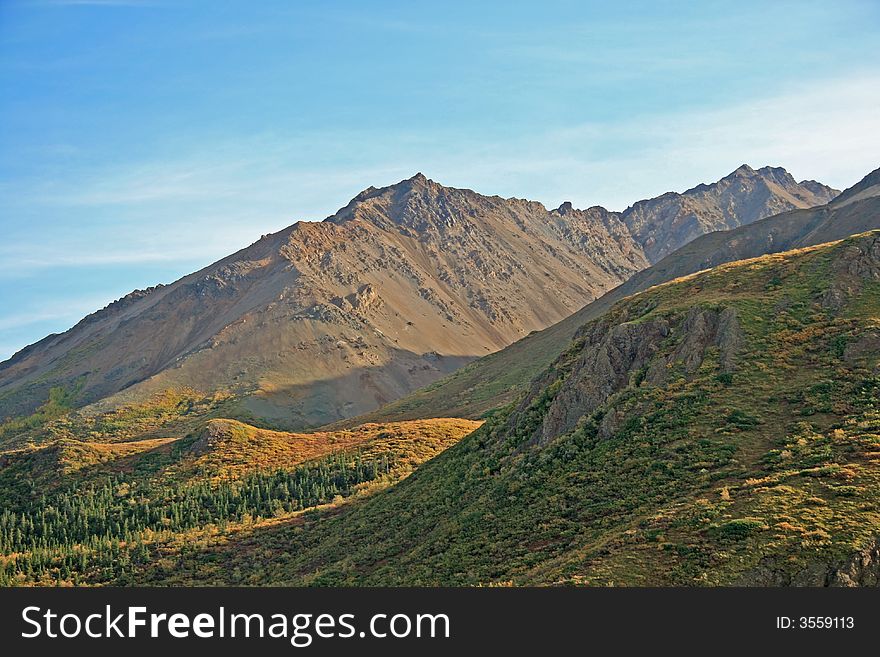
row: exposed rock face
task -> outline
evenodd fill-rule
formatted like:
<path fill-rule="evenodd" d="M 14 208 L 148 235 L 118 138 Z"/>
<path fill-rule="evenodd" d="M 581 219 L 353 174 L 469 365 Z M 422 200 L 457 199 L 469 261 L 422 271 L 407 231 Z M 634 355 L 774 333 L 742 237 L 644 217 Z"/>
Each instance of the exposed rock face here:
<path fill-rule="evenodd" d="M 579 210 L 567 202 L 554 211 L 532 201 L 483 196 L 470 190 L 443 187 L 420 174 L 384 189 L 369 187 L 324 223 L 300 222 L 172 284 L 138 291 L 89 316 L 72 329 L 28 347 L 0 366 L 0 418 L 29 411 L 46 399 L 50 386 L 76 387 L 80 404 L 111 397 L 106 405 L 133 400 L 164 388 L 186 385 L 208 392 L 225 388 L 244 398 L 244 408 L 251 413 L 287 428 L 304 428 L 365 412 L 427 384 L 476 357 L 490 353 L 561 320 L 645 267 L 672 230 L 680 241 L 722 225 L 748 223 L 764 210 L 786 204 L 811 203 L 824 188 L 815 183 L 800 188 L 780 169 L 732 173 L 733 179 L 640 203 L 622 215 L 597 207 Z M 687 204 L 687 229 L 679 228 L 679 203 Z M 726 198 L 723 213 L 716 205 Z"/>
<path fill-rule="evenodd" d="M 880 539 L 875 539 L 866 547 L 852 556 L 845 562 L 827 574 L 825 582 L 828 586 L 841 587 L 869 586 L 874 587 L 880 586 Z"/>
<path fill-rule="evenodd" d="M 349 294 L 344 297 L 334 297 L 330 302 L 345 311 L 365 312 L 381 303 L 381 300 L 375 288 L 372 284 L 366 284 L 359 287 L 357 291 Z"/>
<path fill-rule="evenodd" d="M 226 423 L 222 420 L 209 421 L 199 433 L 194 441 L 188 446 L 187 451 L 192 454 L 197 455 L 203 454 L 212 450 L 227 437 L 228 431 Z"/>
<path fill-rule="evenodd" d="M 603 405 L 616 393 L 630 385 L 636 377 L 646 384 L 658 386 L 666 383 L 670 369 L 678 364 L 690 375 L 700 368 L 709 349 L 718 350 L 719 372 L 727 372 L 735 367 L 736 356 L 744 341 L 735 309 L 730 307 L 720 310 L 695 307 L 679 318 L 658 317 L 643 322 L 632 316 L 627 322 L 613 315 L 587 325 L 576 338 L 575 347 L 563 356 L 560 364 L 534 382 L 531 390 L 512 417 L 510 424 L 514 426 L 539 396 L 550 386 L 557 385 L 558 389 L 550 404 L 536 438 L 541 444 L 574 429 L 583 418 L 588 417 Z M 600 435 L 610 436 L 617 427 L 615 417 L 609 415 L 604 418 L 600 428 Z"/>
<path fill-rule="evenodd" d="M 735 308 L 725 308 L 721 313 L 692 307 L 688 312 L 681 326 L 683 338 L 667 364 L 681 360 L 687 373 L 694 373 L 702 364 L 707 346 L 718 346 L 720 353 L 721 372 L 733 370 L 737 351 L 742 343 L 742 333 L 740 328 Z M 658 377 L 654 379 L 659 383 L 662 379 Z"/>
<path fill-rule="evenodd" d="M 871 281 L 880 280 L 880 237 L 869 241 L 858 242 L 848 247 L 835 262 L 836 274 Z"/>
<path fill-rule="evenodd" d="M 646 300 L 640 294 L 623 301 L 605 315 L 582 328 L 573 345 L 544 374 L 533 382 L 530 392 L 509 419 L 503 436 L 523 436 L 522 427 L 533 428 L 536 414 L 544 416 L 526 445 L 530 448 L 545 448 L 556 439 L 569 446 L 573 431 L 586 426 L 588 439 L 621 439 L 621 427 L 651 414 L 653 394 L 638 398 L 634 388 L 653 386 L 660 390 L 671 381 L 678 382 L 701 376 L 707 379 L 706 362 L 711 356 L 709 375 L 733 372 L 744 358 L 754 365 L 755 342 L 748 342 L 735 307 L 690 305 L 686 311 L 656 314 L 658 303 L 648 290 Z M 791 553 L 773 550 L 731 584 L 750 586 L 828 586 L 833 587 L 880 586 L 880 539 L 874 539 L 842 560 L 818 551 L 803 562 L 791 559 Z M 821 283 L 811 283 L 820 289 L 842 290 L 842 299 L 835 309 L 852 308 L 854 303 L 872 303 L 863 296 L 865 282 L 880 280 L 880 231 L 875 230 L 804 253 L 795 251 L 801 259 L 797 265 L 778 269 L 799 282 L 822 270 Z M 714 289 L 735 289 L 736 271 L 746 272 L 750 266 L 759 267 L 782 260 L 764 259 L 737 263 L 656 289 L 655 297 L 678 286 L 680 294 L 690 285 L 697 295 L 713 279 L 727 281 Z M 861 323 L 841 355 L 844 362 L 876 368 L 878 335 L 871 319 Z M 768 490 L 788 491 L 792 479 L 770 484 Z M 859 426 L 871 427 L 873 415 L 869 412 Z M 763 475 L 764 461 L 751 465 Z M 718 377 L 723 387 L 734 379 Z M 762 294 L 754 289 L 750 298 L 758 300 Z M 699 431 L 681 440 L 691 440 L 701 435 Z M 666 297 L 674 304 L 674 294 Z M 728 412 L 722 404 L 717 410 Z"/>
<path fill-rule="evenodd" d="M 668 322 L 660 320 L 636 325 L 627 323 L 610 326 L 602 321 L 592 327 L 584 337 L 583 349 L 573 368 L 573 374 L 565 380 L 550 407 L 540 430 L 542 443 L 575 427 L 580 418 L 587 416 L 607 401 L 610 396 L 629 384 L 632 373 L 645 365 L 657 350 L 659 343 L 669 335 L 670 329 Z M 523 405 L 531 404 L 531 399 L 527 398 Z"/>
<path fill-rule="evenodd" d="M 731 174 L 710 185 L 702 184 L 681 194 L 669 193 L 654 199 L 638 202 L 623 212 L 623 219 L 635 238 L 643 247 L 647 258 L 653 264 L 704 233 L 735 228 L 788 210 L 825 205 L 837 195 L 837 191 L 814 181 L 796 182 L 792 176 L 782 168 L 766 167 L 755 170 L 745 164 Z"/>
<path fill-rule="evenodd" d="M 826 561 L 818 560 L 792 573 L 781 565 L 782 560 L 770 557 L 764 558 L 758 566 L 745 574 L 736 584 L 742 586 L 761 586 L 828 587 L 880 587 L 880 539 L 875 539 L 845 560 L 830 564 Z"/>
<path fill-rule="evenodd" d="M 834 277 L 834 282 L 822 296 L 821 304 L 825 307 L 835 311 L 844 306 L 849 298 L 859 293 L 866 281 L 875 281 L 880 280 L 880 238 L 869 241 L 861 242 L 852 245 L 845 249 L 838 259 L 833 263 Z"/>
<path fill-rule="evenodd" d="M 868 193 L 880 178 L 880 168 L 827 205 L 811 209 L 786 212 L 732 230 L 715 232 L 701 236 L 650 267 L 635 274 L 621 285 L 555 325 L 531 335 L 461 371 L 415 396 L 406 397 L 401 403 L 371 415 L 372 419 L 393 420 L 429 417 L 434 415 L 478 417 L 491 408 L 506 405 L 527 391 L 528 378 L 538 376 L 568 345 L 580 326 L 599 317 L 617 302 L 632 294 L 665 282 L 725 263 L 833 241 L 880 227 L 880 197 Z M 510 380 L 510 371 L 526 372 L 520 381 L 512 381 L 503 386 L 497 385 L 500 380 Z M 852 198 L 856 194 L 862 195 L 856 201 L 840 203 L 840 199 Z M 464 396 L 461 391 L 479 391 L 479 395 Z"/>
<path fill-rule="evenodd" d="M 366 411 L 424 385 L 473 358 L 499 349 L 528 333 L 558 321 L 648 264 L 617 215 L 599 209 L 554 211 L 534 202 L 483 196 L 469 190 L 446 188 L 420 175 L 390 187 L 366 190 L 325 222 L 298 223 L 173 284 L 137 292 L 90 316 L 65 334 L 50 337 L 0 365 L 0 417 L 28 411 L 44 400 L 51 385 L 78 386 L 80 402 L 88 403 L 125 391 L 105 405 L 134 399 L 168 387 L 187 385 L 206 392 L 226 388 L 241 396 L 246 410 L 288 428 L 313 426 Z"/>
<path fill-rule="evenodd" d="M 416 472 L 406 483 L 315 526 L 282 559 L 288 564 L 286 583 L 427 584 L 599 585 L 603 586 L 876 585 L 880 576 L 877 509 L 880 472 L 876 436 L 880 424 L 876 404 L 880 383 L 867 373 L 877 368 L 880 352 L 865 353 L 876 338 L 879 300 L 867 282 L 836 319 L 815 304 L 835 280 L 871 275 L 879 229 L 837 242 L 729 264 L 626 297 L 584 327 L 567 349 L 532 382 L 522 404 L 497 410 L 485 427 Z M 853 345 L 849 367 L 845 346 Z"/>
<path fill-rule="evenodd" d="M 620 290 L 627 294 L 698 271 L 726 263 L 842 239 L 848 236 L 880 228 L 880 185 L 877 185 L 878 195 L 873 195 L 865 192 L 874 188 L 873 180 L 880 180 L 880 168 L 826 205 L 814 208 L 784 212 L 732 230 L 707 234 L 697 238 L 649 268 L 635 275 Z"/>

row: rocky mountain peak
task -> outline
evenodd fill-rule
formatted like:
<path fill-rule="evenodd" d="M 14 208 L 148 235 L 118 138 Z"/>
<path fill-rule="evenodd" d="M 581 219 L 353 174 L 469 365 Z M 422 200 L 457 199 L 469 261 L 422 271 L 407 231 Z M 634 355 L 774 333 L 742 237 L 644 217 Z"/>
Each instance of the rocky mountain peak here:
<path fill-rule="evenodd" d="M 653 264 L 702 234 L 735 228 L 781 212 L 824 205 L 838 194 L 837 190 L 817 183 L 799 184 L 784 168 L 766 166 L 756 170 L 746 163 L 715 183 L 698 185 L 681 193 L 670 193 L 635 204 L 623 212 L 624 221 Z"/>
<path fill-rule="evenodd" d="M 649 261 L 704 233 L 751 222 L 773 212 L 814 204 L 822 189 L 800 187 L 781 170 L 742 168 L 737 182 L 724 181 L 639 202 L 622 214 L 595 207 L 577 211 L 569 201 L 550 211 L 539 202 L 493 196 L 442 185 L 419 173 L 386 187 L 367 187 L 325 222 L 300 222 L 172 284 L 132 296 L 117 305 L 94 314 L 70 330 L 23 351 L 0 368 L 0 417 L 34 409 L 53 386 L 78 386 L 77 404 L 106 400 L 140 399 L 167 386 L 188 386 L 206 391 L 233 390 L 249 412 L 289 426 L 312 426 L 363 412 L 431 381 L 472 358 L 497 349 L 560 320 L 645 267 Z M 70 359 L 69 353 L 87 353 L 89 357 Z M 326 401 L 345 398 L 344 406 Z M 444 354 L 440 361 L 423 355 Z"/>
<path fill-rule="evenodd" d="M 736 177 L 750 177 L 756 175 L 756 170 L 744 163 L 723 179 L 726 179 Z"/>
<path fill-rule="evenodd" d="M 569 201 L 565 201 L 557 208 L 556 212 L 561 215 L 566 215 L 572 213 L 574 210 L 572 203 Z"/>
<path fill-rule="evenodd" d="M 324 221 L 339 224 L 356 219 L 369 219 L 377 214 L 386 215 L 392 219 L 403 214 L 407 207 L 417 203 L 414 199 L 421 197 L 425 203 L 433 203 L 437 197 L 449 191 L 460 191 L 447 188 L 429 179 L 419 171 L 413 176 L 394 184 L 378 188 L 371 186 L 359 193 L 344 207 Z"/>
<path fill-rule="evenodd" d="M 433 182 L 426 177 L 422 172 L 418 172 L 410 178 L 403 182 L 408 182 L 412 186 L 427 186 Z"/>
<path fill-rule="evenodd" d="M 366 188 L 325 222 L 301 222 L 155 292 L 136 296 L 117 310 L 102 311 L 80 326 L 13 360 L 0 373 L 0 417 L 37 405 L 51 386 L 81 382 L 78 403 L 88 403 L 114 395 L 141 399 L 164 386 L 182 385 L 208 391 L 233 390 L 245 407 L 281 425 L 302 428 L 364 412 L 425 384 L 473 358 L 501 348 L 568 315 L 648 264 L 617 217 L 573 211 L 567 216 L 554 215 L 540 203 L 478 194 L 472 190 L 445 187 L 418 173 L 391 186 Z M 91 356 L 75 362 L 64 358 L 71 349 L 90 349 Z M 13 386 L 16 394 L 2 397 Z"/>

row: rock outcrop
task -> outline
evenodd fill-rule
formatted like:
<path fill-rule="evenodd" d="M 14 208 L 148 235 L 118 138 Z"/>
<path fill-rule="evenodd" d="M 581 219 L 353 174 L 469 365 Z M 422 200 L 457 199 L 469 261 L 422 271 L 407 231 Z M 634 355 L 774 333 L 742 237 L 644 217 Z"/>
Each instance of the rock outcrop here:
<path fill-rule="evenodd" d="M 785 567 L 784 560 L 778 557 L 764 557 L 758 566 L 745 573 L 735 584 L 742 586 L 789 587 L 880 587 L 880 539 L 875 539 L 845 559 L 830 563 L 825 560 L 816 560 L 807 565 L 795 570 Z"/>
<path fill-rule="evenodd" d="M 679 366 L 686 374 L 692 374 L 700 368 L 709 349 L 717 356 L 718 373 L 731 372 L 735 366 L 737 353 L 744 341 L 735 308 L 729 307 L 720 310 L 695 306 L 679 317 L 662 316 L 641 321 L 636 317 L 622 318 L 614 314 L 586 326 L 575 338 L 575 346 L 562 356 L 559 364 L 537 380 L 511 420 L 512 428 L 549 386 L 557 388 L 535 437 L 536 442 L 545 443 L 575 428 L 582 419 L 594 413 L 616 393 L 633 384 L 661 386 L 667 383 L 670 371 Z M 611 435 L 616 427 L 614 416 L 606 416 L 600 428 L 600 435 Z"/>

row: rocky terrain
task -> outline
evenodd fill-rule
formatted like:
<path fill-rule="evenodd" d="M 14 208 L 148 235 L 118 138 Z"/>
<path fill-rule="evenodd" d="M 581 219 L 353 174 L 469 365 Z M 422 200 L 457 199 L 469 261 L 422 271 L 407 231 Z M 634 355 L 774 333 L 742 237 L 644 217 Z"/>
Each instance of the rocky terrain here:
<path fill-rule="evenodd" d="M 668 193 L 653 199 L 638 202 L 624 211 L 621 216 L 634 238 L 643 248 L 646 258 L 653 264 L 703 234 L 735 228 L 781 212 L 824 205 L 832 200 L 839 192 L 815 181 L 796 181 L 784 168 L 766 167 L 755 170 L 747 165 L 743 165 L 714 184 L 701 184 L 680 194 Z"/>
<path fill-rule="evenodd" d="M 560 356 L 528 384 L 522 398 L 489 414 L 485 423 L 443 418 L 398 423 L 369 423 L 346 429 L 297 434 L 261 429 L 224 417 L 224 399 L 166 395 L 102 414 L 66 413 L 28 431 L 29 440 L 16 444 L 0 436 L 0 584 L 315 585 L 875 585 L 880 577 L 876 541 L 880 533 L 880 229 L 836 242 L 730 263 L 624 297 L 601 316 L 582 325 Z"/>
<path fill-rule="evenodd" d="M 230 393 L 239 401 L 233 415 L 289 430 L 313 427 L 375 409 L 433 381 L 476 358 L 498 350 L 536 330 L 551 326 L 643 269 L 663 251 L 709 230 L 749 223 L 774 210 L 822 203 L 836 192 L 813 181 L 797 183 L 782 169 L 743 167 L 716 183 L 638 203 L 620 215 L 598 207 L 577 211 L 569 202 L 552 211 L 533 201 L 484 196 L 468 190 L 447 188 L 419 175 L 387 188 L 368 188 L 324 222 L 299 222 L 172 284 L 136 291 L 86 318 L 64 334 L 51 335 L 0 364 L 0 418 L 26 415 L 45 402 L 51 389 L 60 389 L 74 408 L 93 403 L 97 412 L 147 399 L 168 389 L 193 388 L 205 394 Z"/>
<path fill-rule="evenodd" d="M 369 378 L 317 380 L 296 389 L 298 358 L 314 367 L 371 347 L 351 335 L 375 335 L 402 352 L 416 335 L 412 299 L 443 308 L 485 338 L 541 321 L 535 304 L 519 318 L 496 312 L 497 326 L 482 319 L 501 295 L 516 296 L 496 278 L 533 285 L 551 265 L 541 253 L 596 252 L 581 266 L 585 277 L 612 273 L 607 257 L 634 269 L 647 263 L 620 216 L 595 208 L 577 211 L 447 189 L 420 176 L 385 189 L 368 189 L 326 222 L 293 226 L 177 283 L 134 294 L 86 320 L 68 334 L 50 337 L 1 366 L 29 379 L 25 388 L 6 388 L 7 404 L 24 390 L 50 386 L 36 411 L 0 423 L 0 585 L 68 584 L 527 585 L 874 585 L 880 578 L 877 547 L 880 480 L 880 227 L 876 171 L 822 207 L 791 211 L 698 238 L 569 316 L 374 412 L 308 433 L 278 429 L 313 417 L 345 418 L 347 410 L 321 408 L 376 393 Z M 61 350 L 64 367 L 93 367 L 126 337 L 138 339 L 144 357 L 173 359 L 156 374 L 82 407 L 91 370 L 84 369 L 70 388 L 37 367 L 52 345 L 80 339 L 81 350 Z M 411 383 L 422 370 L 435 377 L 452 356 L 436 351 L 421 354 L 437 371 L 376 366 L 370 375 Z M 477 258 L 466 246 L 490 233 L 519 253 L 537 253 L 520 263 L 504 248 Z M 273 360 L 265 356 L 308 325 L 314 343 Z M 210 338 L 179 357 L 155 337 L 184 341 L 202 331 Z M 176 303 L 191 313 L 176 334 L 161 318 Z M 598 257 L 597 226 L 618 246 Z M 490 292 L 475 299 L 467 282 L 475 280 Z M 463 261 L 477 273 L 456 278 Z M 571 289 L 589 284 L 571 277 Z"/>
<path fill-rule="evenodd" d="M 323 222 L 300 222 L 173 284 L 136 292 L 87 318 L 67 333 L 46 338 L 0 365 L 0 417 L 30 411 L 54 385 L 75 390 L 77 405 L 110 398 L 104 406 L 146 398 L 166 388 L 188 386 L 207 392 L 229 390 L 242 398 L 242 411 L 281 426 L 298 428 L 318 425 L 374 408 L 453 370 L 477 356 L 497 350 L 533 330 L 554 323 L 647 264 L 617 216 L 599 209 L 547 211 L 540 203 L 494 197 L 443 187 L 419 175 L 391 187 L 366 190 L 338 213 Z"/>
<path fill-rule="evenodd" d="M 478 360 L 424 389 L 417 391 L 366 416 L 374 420 L 408 419 L 438 415 L 477 417 L 490 410 L 508 403 L 523 394 L 525 385 L 565 349 L 578 327 L 608 311 L 613 304 L 635 293 L 665 282 L 725 263 L 827 242 L 880 227 L 880 168 L 844 192 L 829 204 L 809 209 L 788 211 L 735 229 L 706 234 L 694 240 L 650 267 L 635 274 L 624 283 L 555 325 L 530 335 L 502 350 Z"/>

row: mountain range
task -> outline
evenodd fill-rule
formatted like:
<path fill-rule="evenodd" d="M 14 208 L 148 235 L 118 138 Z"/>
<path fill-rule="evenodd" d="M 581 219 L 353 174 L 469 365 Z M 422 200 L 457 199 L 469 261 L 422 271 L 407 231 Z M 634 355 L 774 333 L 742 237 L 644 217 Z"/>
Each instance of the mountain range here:
<path fill-rule="evenodd" d="M 880 325 L 880 229 L 839 241 L 731 263 L 662 284 L 619 301 L 599 318 L 585 323 L 557 359 L 529 383 L 521 400 L 490 415 L 485 425 L 425 464 L 397 486 L 300 527 L 290 523 L 269 524 L 225 543 L 206 541 L 200 550 L 175 562 L 174 571 L 154 565 L 143 574 L 149 582 L 235 582 L 227 573 L 239 572 L 238 582 L 323 585 L 737 585 L 876 586 L 880 581 Z"/>
<path fill-rule="evenodd" d="M 581 325 L 604 314 L 617 302 L 649 287 L 725 263 L 832 241 L 880 227 L 880 168 L 828 203 L 813 208 L 793 210 L 752 222 L 731 230 L 708 233 L 694 240 L 653 265 L 635 274 L 624 283 L 548 329 L 532 334 L 502 350 L 472 363 L 429 387 L 419 390 L 360 418 L 374 420 L 407 419 L 429 415 L 464 417 L 475 417 L 512 401 L 524 392 L 524 386 L 562 352 Z"/>
<path fill-rule="evenodd" d="M 98 402 L 98 411 L 142 400 L 168 389 L 188 387 L 207 393 L 226 391 L 237 399 L 234 416 L 287 429 L 314 427 L 374 410 L 526 335 L 559 322 L 680 245 L 707 232 L 746 225 L 779 211 L 823 205 L 839 192 L 813 181 L 796 182 L 784 169 L 767 167 L 756 170 L 744 165 L 716 183 L 639 202 L 620 214 L 597 207 L 577 211 L 568 202 L 551 211 L 538 202 L 484 196 L 470 190 L 444 187 L 419 174 L 390 187 L 365 189 L 334 215 L 321 222 L 298 222 L 174 283 L 136 291 L 85 318 L 70 330 L 30 345 L 0 365 L 0 418 L 31 412 L 46 400 L 51 388 L 65 388 L 76 407 Z"/>
<path fill-rule="evenodd" d="M 880 168 L 840 194 L 811 181 L 796 184 L 781 169 L 741 167 L 717 183 L 641 202 L 621 213 L 490 197 L 440 186 L 420 175 L 391 187 L 367 189 L 325 222 L 297 224 L 176 283 L 133 295 L 19 353 L 0 368 L 5 420 L 0 428 L 0 585 L 641 585 L 877 586 L 880 575 Z M 158 371 L 127 386 L 121 383 L 134 365 Z M 389 357 L 366 366 L 350 357 L 379 351 Z M 431 365 L 414 371 L 400 363 Z"/>

